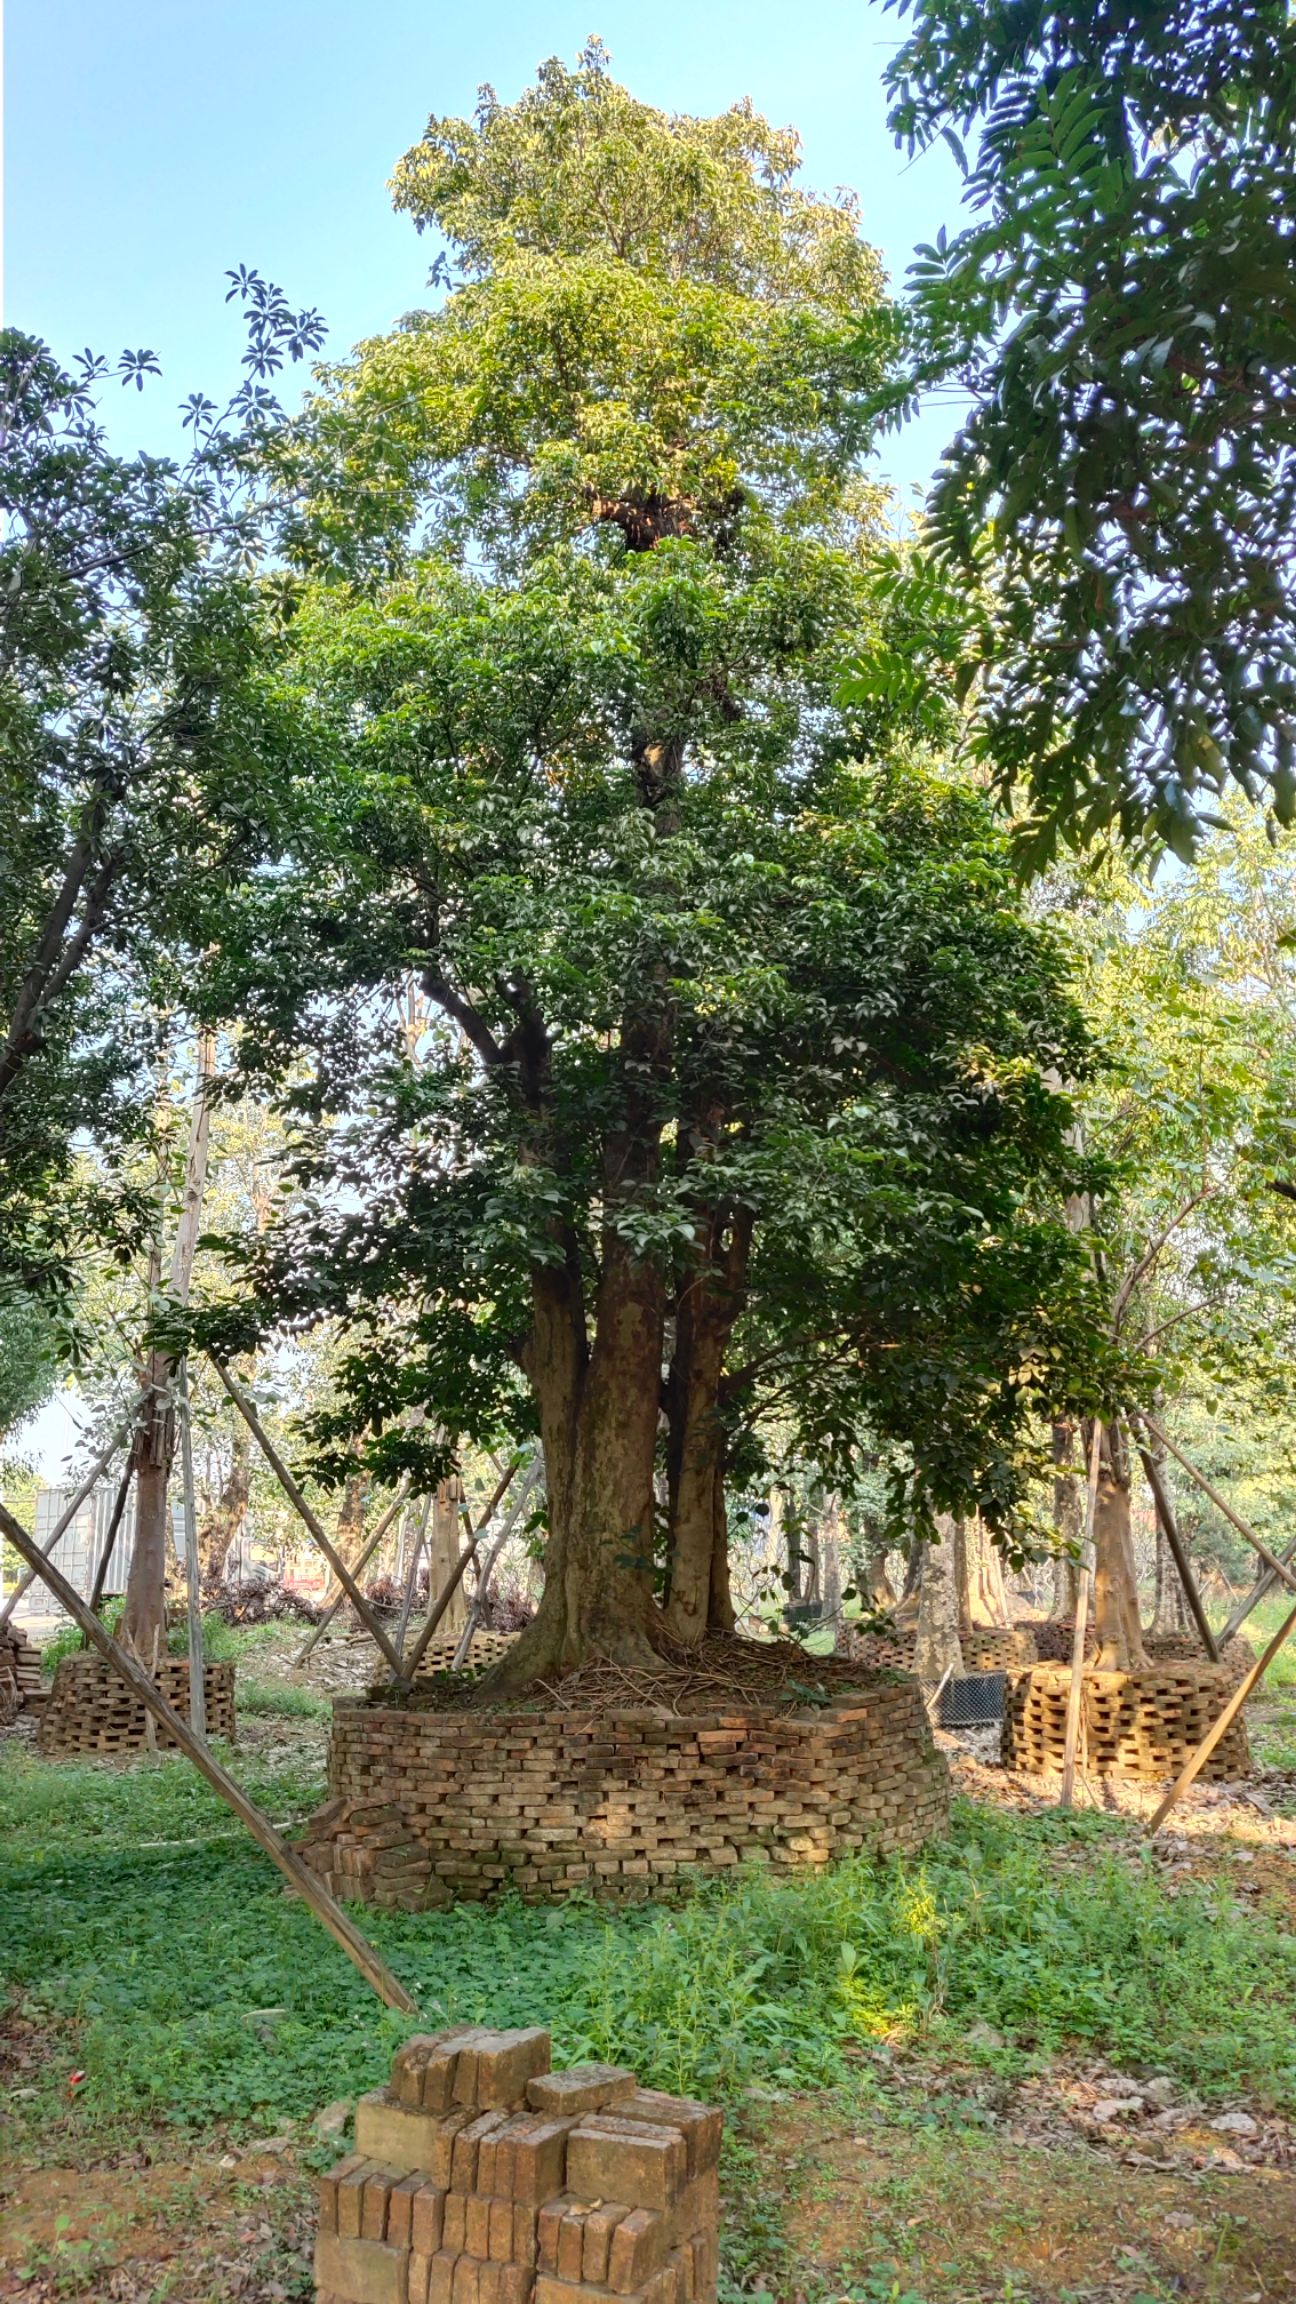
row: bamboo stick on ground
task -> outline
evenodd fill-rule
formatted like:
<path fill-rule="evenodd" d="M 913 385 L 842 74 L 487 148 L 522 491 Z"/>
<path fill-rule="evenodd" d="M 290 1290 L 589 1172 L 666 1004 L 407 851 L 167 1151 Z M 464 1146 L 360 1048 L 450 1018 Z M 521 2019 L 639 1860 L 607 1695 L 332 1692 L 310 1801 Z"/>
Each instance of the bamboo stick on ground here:
<path fill-rule="evenodd" d="M 91 1643 L 141 1700 L 151 1721 L 164 1727 L 280 1870 L 385 2004 L 409 2014 L 417 2013 L 414 2001 L 372 1946 L 294 1850 L 289 1847 L 188 1722 L 166 1700 L 142 1666 L 116 1642 L 60 1570 L 42 1555 L 33 1538 L 4 1506 L 0 1504 L 0 1531 L 80 1626 Z"/>
<path fill-rule="evenodd" d="M 396 1678 L 402 1678 L 400 1657 L 376 1618 L 342 1558 L 265 1431 L 254 1406 L 214 1354 L 209 1354 L 217 1375 L 251 1431 L 282 1488 L 324 1554 L 352 1604 L 381 1651 Z"/>
<path fill-rule="evenodd" d="M 1294 1607 L 1266 1648 L 1234 1690 L 1201 1742 L 1190 1756 L 1179 1776 L 1165 1796 L 1149 1822 L 1146 1835 L 1151 1838 L 1160 1830 L 1166 1818 L 1182 1796 L 1190 1787 L 1241 1709 L 1296 1626 L 1296 1607 Z"/>
<path fill-rule="evenodd" d="M 1087 1631 L 1089 1587 L 1093 1571 L 1093 1535 L 1103 1427 L 1101 1421 L 1095 1420 L 1090 1459 L 1082 1556 L 1078 1579 L 1070 1679 L 1065 1729 L 1060 1805 L 1068 1810 L 1072 1804 L 1081 1722 L 1084 1662 Z"/>

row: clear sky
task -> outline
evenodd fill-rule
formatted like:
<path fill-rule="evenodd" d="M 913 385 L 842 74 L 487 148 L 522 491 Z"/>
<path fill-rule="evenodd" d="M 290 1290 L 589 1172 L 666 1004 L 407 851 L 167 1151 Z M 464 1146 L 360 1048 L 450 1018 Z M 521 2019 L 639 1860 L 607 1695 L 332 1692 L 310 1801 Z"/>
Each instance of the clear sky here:
<path fill-rule="evenodd" d="M 236 379 L 242 331 L 224 302 L 226 268 L 245 262 L 281 284 L 295 305 L 317 305 L 327 316 L 334 355 L 423 301 L 429 248 L 390 207 L 385 184 L 432 111 L 469 113 L 483 80 L 511 99 L 551 53 L 572 60 L 592 30 L 608 43 L 615 73 L 639 95 L 668 109 L 713 113 L 746 94 L 778 124 L 795 124 L 804 139 L 807 182 L 822 190 L 850 184 L 861 196 L 863 227 L 899 282 L 915 246 L 958 214 L 958 174 L 943 147 L 910 166 L 886 130 L 881 73 L 900 36 L 896 16 L 867 0 L 486 0 L 7 0 L 5 34 L 5 322 L 44 336 L 64 358 L 81 349 L 153 348 L 165 374 L 140 397 L 115 387 L 106 408 L 118 446 L 169 452 L 179 447 L 178 402 L 194 389 L 222 399 Z M 906 491 L 929 475 L 954 421 L 948 406 L 883 442 L 880 465 Z M 63 1395 L 18 1442 L 55 1478 L 75 1435 L 75 1401 Z"/>
<path fill-rule="evenodd" d="M 545 55 L 573 58 L 591 30 L 607 41 L 615 73 L 641 97 L 673 110 L 717 112 L 742 95 L 804 137 L 807 181 L 822 190 L 849 183 L 861 196 L 864 228 L 898 281 L 915 246 L 957 215 L 958 175 L 943 147 L 910 166 L 886 131 L 881 73 L 900 36 L 898 19 L 870 0 L 486 0 L 25 0 L 7 0 L 5 321 L 46 337 L 60 354 L 150 346 L 163 361 L 163 383 L 119 397 L 109 412 L 119 446 L 176 447 L 175 407 L 190 390 L 221 397 L 235 376 L 241 330 L 223 301 L 226 269 L 243 261 L 281 284 L 294 304 L 322 308 L 333 354 L 423 301 L 429 248 L 390 208 L 385 187 L 397 157 L 419 136 L 430 111 L 468 113 L 484 80 L 506 100 L 522 90 Z M 930 473 L 951 422 L 945 409 L 884 444 L 882 464 L 905 487 Z"/>

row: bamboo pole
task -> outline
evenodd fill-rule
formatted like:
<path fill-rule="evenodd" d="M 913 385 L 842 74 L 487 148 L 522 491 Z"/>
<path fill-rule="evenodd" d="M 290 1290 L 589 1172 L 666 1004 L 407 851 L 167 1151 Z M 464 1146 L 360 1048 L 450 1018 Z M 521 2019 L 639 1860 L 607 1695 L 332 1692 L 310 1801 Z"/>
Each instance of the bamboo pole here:
<path fill-rule="evenodd" d="M 1138 1451 L 1161 1525 L 1173 1558 L 1183 1591 L 1208 1656 L 1213 1663 L 1220 1662 L 1220 1649 L 1207 1619 L 1199 1591 L 1178 1528 L 1173 1506 L 1157 1465 L 1149 1450 L 1141 1441 L 1137 1441 Z"/>
<path fill-rule="evenodd" d="M 1093 1534 L 1103 1429 L 1102 1421 L 1095 1419 L 1090 1459 L 1082 1555 L 1078 1579 L 1070 1679 L 1065 1730 L 1060 1805 L 1068 1810 L 1072 1805 L 1081 1720 L 1085 1650 L 1087 1632 L 1089 1589 L 1093 1571 Z"/>
<path fill-rule="evenodd" d="M 1281 1560 L 1274 1555 L 1238 1513 L 1223 1498 L 1203 1473 L 1194 1466 L 1184 1453 L 1145 1412 L 1141 1418 L 1149 1432 L 1164 1445 L 1223 1515 L 1286 1587 L 1296 1595 L 1296 1577 Z"/>
<path fill-rule="evenodd" d="M 108 1445 L 99 1455 L 43 1546 L 38 1549 L 37 1558 L 48 1559 L 119 1448 L 129 1436 L 137 1412 L 147 1393 L 142 1388 L 137 1394 L 126 1417 L 118 1424 Z M 17 1581 L 13 1592 L 0 1608 L 0 1630 L 4 1629 L 19 1601 L 38 1578 L 39 1571 L 29 1566 L 28 1572 Z"/>
<path fill-rule="evenodd" d="M 324 1554 L 348 1597 L 387 1661 L 396 1680 L 403 1677 L 400 1657 L 375 1617 L 351 1573 L 265 1431 L 254 1406 L 214 1354 L 209 1354 L 217 1375 L 256 1440 L 286 1495 Z"/>
<path fill-rule="evenodd" d="M 1264 1568 L 1249 1592 L 1228 1619 L 1219 1636 L 1219 1644 L 1222 1650 L 1236 1634 L 1255 1608 L 1268 1594 L 1277 1579 L 1272 1569 Z M 1296 1537 L 1279 1557 L 1283 1566 L 1290 1566 L 1296 1558 Z"/>
<path fill-rule="evenodd" d="M 469 1543 L 430 1611 L 413 1649 L 405 1663 L 402 1677 L 407 1682 L 412 1681 L 429 1643 L 447 1610 L 478 1544 L 480 1538 L 513 1476 L 515 1467 L 508 1466 L 475 1532 L 470 1532 Z"/>
<path fill-rule="evenodd" d="M 357 1578 L 371 1559 L 403 1505 L 409 1488 L 408 1475 L 403 1475 L 394 1501 L 380 1519 L 370 1539 L 357 1561 L 354 1572 Z M 320 1620 L 312 1629 L 300 1652 L 293 1660 L 293 1669 L 301 1668 L 342 1607 L 346 1594 L 340 1589 Z"/>
<path fill-rule="evenodd" d="M 187 1357 L 181 1359 L 177 1372 L 177 1401 L 180 1418 L 180 1430 L 186 1586 L 187 1639 L 189 1667 L 189 1716 L 196 1735 L 207 1738 L 201 1593 L 188 1367 Z"/>
<path fill-rule="evenodd" d="M 1150 1839 L 1160 1830 L 1169 1813 L 1192 1784 L 1233 1721 L 1296 1626 L 1296 1608 L 1294 1606 L 1261 1655 L 1238 1684 L 1201 1742 L 1190 1756 L 1179 1776 L 1165 1796 L 1148 1824 L 1147 1835 Z"/>
<path fill-rule="evenodd" d="M 90 1608 L 98 1615 L 102 1603 L 105 1584 L 125 1510 L 134 1469 L 133 1453 L 129 1448 L 119 1484 L 101 1554 L 96 1566 L 89 1599 Z"/>
<path fill-rule="evenodd" d="M 68 1580 L 41 1552 L 31 1536 L 5 1507 L 0 1504 L 0 1531 L 80 1626 L 92 1644 L 141 1700 L 151 1720 L 165 1728 L 296 1890 L 385 2004 L 409 2014 L 418 2013 L 413 2000 L 364 1936 L 294 1850 L 288 1846 L 192 1727 L 166 1700 L 142 1666 L 116 1642 Z"/>

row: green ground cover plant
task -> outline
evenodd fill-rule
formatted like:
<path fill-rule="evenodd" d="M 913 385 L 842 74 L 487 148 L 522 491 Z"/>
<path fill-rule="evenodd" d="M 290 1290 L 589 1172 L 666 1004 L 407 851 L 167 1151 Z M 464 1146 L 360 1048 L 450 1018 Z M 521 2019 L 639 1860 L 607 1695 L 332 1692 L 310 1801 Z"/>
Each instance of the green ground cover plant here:
<path fill-rule="evenodd" d="M 617 2057 L 654 2084 L 732 2098 L 750 2087 L 860 2086 L 872 2043 L 914 2036 L 955 2047 L 978 2019 L 1004 2041 L 976 2051 L 1010 2069 L 1076 2042 L 1128 2063 L 1173 2072 L 1206 2095 L 1245 2090 L 1274 2105 L 1296 2106 L 1296 1943 L 1266 1911 L 1246 1911 L 1216 1882 L 1166 1887 L 1154 1863 L 1131 1861 L 1101 1817 L 1012 1819 L 960 1806 L 950 1838 L 916 1864 L 854 1862 L 784 1881 L 757 1874 L 708 1885 L 687 1905 L 608 1914 L 583 1901 L 537 1910 L 511 1900 L 419 1916 L 365 1914 L 365 1925 L 416 1996 L 425 2025 L 479 2015 L 500 2023 L 551 2022 L 560 2058 Z M 165 2124 L 266 2130 L 378 2082 L 406 2021 L 385 2013 L 201 1782 L 175 1761 L 53 1768 L 11 1745 L 0 1760 L 0 1934 L 8 1980 L 28 2016 L 50 2027 L 60 2045 L 13 2111 L 34 2142 L 64 2097 L 70 2065 L 84 2070 L 76 2119 L 97 2134 Z M 245 1783 L 281 1827 L 290 1828 L 320 1795 L 314 1755 L 267 1764 L 236 1756 Z"/>

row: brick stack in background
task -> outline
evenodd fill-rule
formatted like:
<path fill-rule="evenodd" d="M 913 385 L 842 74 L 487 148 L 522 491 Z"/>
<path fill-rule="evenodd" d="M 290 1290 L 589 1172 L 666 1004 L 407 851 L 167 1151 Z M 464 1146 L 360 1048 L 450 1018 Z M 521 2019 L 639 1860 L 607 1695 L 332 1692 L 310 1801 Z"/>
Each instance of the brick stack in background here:
<path fill-rule="evenodd" d="M 936 1752 L 916 1682 L 879 1674 L 825 1704 L 792 1712 L 751 1708 L 686 1717 L 649 1707 L 605 1713 L 421 1710 L 378 1695 L 336 1701 L 328 1767 L 331 1800 L 311 1820 L 300 1852 L 339 1897 L 410 1909 L 489 1895 L 509 1885 L 531 1901 L 562 1897 L 580 1889 L 612 1902 L 671 1894 L 705 1872 L 757 1861 L 781 1868 L 823 1864 L 848 1852 L 913 1850 L 948 1827 L 949 1778 L 945 1760 Z"/>
<path fill-rule="evenodd" d="M 40 1653 L 19 1627 L 11 1623 L 0 1630 L 0 1724 L 8 1724 L 21 1711 L 38 1707 L 42 1699 Z"/>
<path fill-rule="evenodd" d="M 390 2087 L 360 2100 L 356 2117 L 356 2152 L 320 2180 L 315 2272 L 318 2304 L 716 2304 L 720 2111 L 639 2088 L 632 2072 L 603 2065 L 551 2073 L 549 2033 L 539 2030 L 502 2032 L 463 2026 L 407 2041 L 395 2058 Z"/>
<path fill-rule="evenodd" d="M 1224 1706 L 1237 1681 L 1228 1665 L 1158 1664 L 1126 1672 L 1085 1668 L 1082 1685 L 1082 1768 L 1086 1774 L 1138 1781 L 1161 1781 L 1177 1774 Z M 1071 1672 L 1067 1665 L 1044 1663 L 1007 1675 L 1001 1753 L 1005 1767 L 1032 1773 L 1057 1773 L 1062 1769 Z M 1249 1776 L 1252 1771 L 1245 1724 L 1239 1713 L 1201 1772 L 1204 1779 L 1232 1780 Z"/>
<path fill-rule="evenodd" d="M 37 1738 L 38 1750 L 47 1757 L 58 1758 L 140 1751 L 148 1745 L 146 1708 L 124 1679 L 98 1654 L 86 1652 L 63 1657 L 58 1662 L 50 1695 L 42 1714 Z M 204 1664 L 207 1736 L 235 1740 L 235 1668 L 231 1661 Z M 187 1657 L 164 1657 L 154 1678 L 163 1696 L 187 1719 L 189 1710 L 189 1665 Z M 156 1732 L 157 1749 L 173 1749 L 172 1738 L 159 1726 Z"/>

